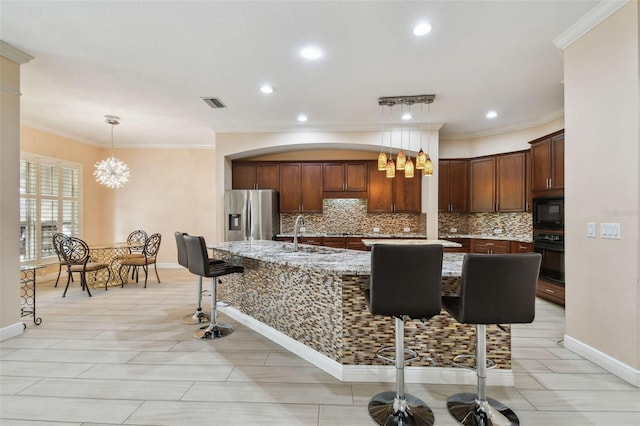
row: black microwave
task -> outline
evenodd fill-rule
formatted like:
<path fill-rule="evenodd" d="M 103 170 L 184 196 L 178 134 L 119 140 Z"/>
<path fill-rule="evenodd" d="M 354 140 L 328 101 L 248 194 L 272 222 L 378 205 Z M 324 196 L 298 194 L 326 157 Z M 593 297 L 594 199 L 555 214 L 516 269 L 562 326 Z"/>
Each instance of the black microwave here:
<path fill-rule="evenodd" d="M 560 197 L 555 198 L 533 198 L 533 228 L 542 229 L 564 229 L 564 198 Z"/>

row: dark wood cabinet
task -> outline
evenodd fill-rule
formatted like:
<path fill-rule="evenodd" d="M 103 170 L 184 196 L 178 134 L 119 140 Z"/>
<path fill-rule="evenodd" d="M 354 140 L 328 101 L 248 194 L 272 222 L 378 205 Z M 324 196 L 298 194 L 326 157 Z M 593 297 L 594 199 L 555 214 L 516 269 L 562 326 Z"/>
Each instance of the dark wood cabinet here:
<path fill-rule="evenodd" d="M 510 241 L 506 240 L 480 239 L 471 239 L 471 253 L 499 254 L 511 253 Z"/>
<path fill-rule="evenodd" d="M 271 189 L 279 191 L 280 187 L 280 183 L 279 164 L 275 163 L 246 163 L 232 162 L 232 189 Z"/>
<path fill-rule="evenodd" d="M 496 161 L 495 157 L 485 157 L 487 158 L 472 159 L 469 166 L 470 172 L 470 206 L 469 210 L 472 212 L 492 212 L 496 210 Z"/>
<path fill-rule="evenodd" d="M 470 212 L 520 212 L 526 210 L 526 151 L 512 153 L 474 159 L 470 160 Z"/>
<path fill-rule="evenodd" d="M 322 183 L 325 198 L 362 198 L 366 197 L 367 183 L 367 163 L 363 162 L 332 162 L 323 164 L 323 176 Z"/>
<path fill-rule="evenodd" d="M 368 163 L 368 171 L 369 173 L 367 195 L 367 211 L 370 213 L 390 213 L 394 212 L 403 213 L 421 213 L 421 188 L 422 175 L 420 174 L 413 178 L 405 178 L 402 173 L 397 173 L 395 178 L 387 178 L 384 172 L 377 169 L 377 163 Z"/>
<path fill-rule="evenodd" d="M 511 253 L 529 253 L 533 252 L 533 243 L 520 242 L 516 241 L 511 241 L 510 245 L 511 249 Z"/>
<path fill-rule="evenodd" d="M 542 193 L 557 192 L 563 190 L 564 186 L 564 131 L 560 131 L 531 142 L 531 146 L 532 188 L 532 193 Z"/>
<path fill-rule="evenodd" d="M 468 212 L 468 204 L 469 192 L 468 188 L 469 174 L 469 160 L 440 160 L 438 164 L 439 193 L 438 210 L 441 212 Z"/>
<path fill-rule="evenodd" d="M 446 238 L 447 241 L 449 241 L 461 244 L 461 247 L 445 247 L 443 252 L 464 253 L 470 253 L 470 245 L 471 241 L 470 238 Z"/>
<path fill-rule="evenodd" d="M 280 163 L 280 182 L 282 183 L 280 187 L 280 212 L 285 213 L 322 212 L 322 188 L 320 183 L 322 178 L 322 163 Z"/>
<path fill-rule="evenodd" d="M 565 287 L 546 281 L 542 279 L 539 279 L 538 282 L 536 294 L 539 297 L 552 302 L 560 305 L 565 307 Z"/>

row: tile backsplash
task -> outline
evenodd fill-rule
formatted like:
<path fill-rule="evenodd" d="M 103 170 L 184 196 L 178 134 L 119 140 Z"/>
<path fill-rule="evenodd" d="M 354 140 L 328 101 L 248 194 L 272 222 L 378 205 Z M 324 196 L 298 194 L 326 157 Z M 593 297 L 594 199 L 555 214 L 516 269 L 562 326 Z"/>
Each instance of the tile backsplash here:
<path fill-rule="evenodd" d="M 374 232 L 372 228 L 379 228 L 379 234 L 404 234 L 404 228 L 409 228 L 412 234 L 426 234 L 426 214 L 380 213 L 367 213 L 367 199 L 323 199 L 323 213 L 304 213 L 306 233 L 337 233 L 370 234 Z M 295 219 L 298 215 L 282 213 L 281 218 L 281 234 L 292 233 Z"/>
<path fill-rule="evenodd" d="M 532 235 L 532 213 L 519 212 L 517 213 L 440 213 L 438 219 L 439 235 L 463 234 L 482 235 L 495 235 L 494 230 L 500 229 L 505 237 L 528 235 Z M 451 228 L 456 228 L 456 232 L 451 232 Z"/>

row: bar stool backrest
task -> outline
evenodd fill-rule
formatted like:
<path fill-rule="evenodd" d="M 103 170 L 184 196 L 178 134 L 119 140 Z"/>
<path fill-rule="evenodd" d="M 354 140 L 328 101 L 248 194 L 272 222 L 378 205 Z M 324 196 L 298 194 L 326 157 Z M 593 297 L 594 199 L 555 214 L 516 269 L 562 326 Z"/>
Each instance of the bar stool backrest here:
<path fill-rule="evenodd" d="M 201 236 L 193 236 L 185 235 L 184 239 L 187 251 L 188 263 L 188 268 L 191 273 L 202 276 L 208 276 L 209 272 L 209 262 L 205 239 Z"/>
<path fill-rule="evenodd" d="M 184 237 L 189 234 L 178 231 L 174 233 L 176 241 L 178 262 L 182 267 L 188 268 L 188 259 L 186 246 L 185 242 Z"/>
<path fill-rule="evenodd" d="M 541 255 L 537 253 L 525 253 L 521 254 L 467 254 L 463 262 L 460 293 L 460 317 L 458 322 L 472 324 L 495 324 L 528 323 L 532 322 L 535 316 L 535 309 L 536 289 L 541 260 Z"/>
<path fill-rule="evenodd" d="M 371 252 L 371 272 L 369 298 L 370 302 L 369 311 L 375 315 L 385 315 L 398 317 L 404 315 L 414 318 L 429 318 L 439 314 L 441 309 L 441 290 L 443 250 L 442 245 L 395 245 L 375 244 Z"/>

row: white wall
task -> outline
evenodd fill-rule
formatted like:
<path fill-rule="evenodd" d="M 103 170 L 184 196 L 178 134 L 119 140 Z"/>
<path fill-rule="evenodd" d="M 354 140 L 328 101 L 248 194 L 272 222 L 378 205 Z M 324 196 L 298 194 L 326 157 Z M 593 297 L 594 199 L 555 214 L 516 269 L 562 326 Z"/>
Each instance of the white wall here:
<path fill-rule="evenodd" d="M 566 283 L 566 342 L 575 349 L 616 366 L 623 374 L 640 381 L 639 252 L 638 212 L 639 202 L 639 111 L 638 2 L 631 1 L 564 50 L 565 74 L 565 115 Z M 616 222 L 621 224 L 622 237 L 619 241 L 585 237 L 587 222 Z"/>

